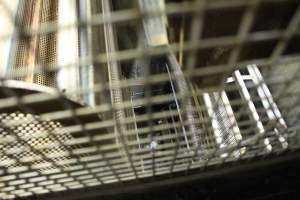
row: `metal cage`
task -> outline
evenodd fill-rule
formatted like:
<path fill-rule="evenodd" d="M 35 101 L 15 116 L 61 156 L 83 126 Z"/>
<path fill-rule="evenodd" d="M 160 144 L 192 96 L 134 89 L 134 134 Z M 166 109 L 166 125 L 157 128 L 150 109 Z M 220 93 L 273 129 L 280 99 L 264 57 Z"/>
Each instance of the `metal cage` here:
<path fill-rule="evenodd" d="M 262 163 L 295 154 L 300 146 L 299 129 L 300 95 L 299 63 L 300 5 L 298 0 L 134 0 L 1 0 L 0 5 L 0 169 L 0 199 L 11 199 L 37 195 L 51 199 L 70 191 L 68 198 L 73 199 L 114 193 L 123 189 L 111 190 L 116 186 L 125 187 L 129 190 L 140 187 L 140 183 L 149 188 L 197 178 L 235 166 L 248 160 L 247 165 L 258 162 Z"/>

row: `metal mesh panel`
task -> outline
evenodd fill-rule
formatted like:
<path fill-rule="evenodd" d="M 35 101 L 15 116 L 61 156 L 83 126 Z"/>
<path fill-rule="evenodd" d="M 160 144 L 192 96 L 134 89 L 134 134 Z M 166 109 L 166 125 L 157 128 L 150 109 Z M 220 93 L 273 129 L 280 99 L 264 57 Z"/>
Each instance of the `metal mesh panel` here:
<path fill-rule="evenodd" d="M 23 69 L 28 72 L 26 77 L 18 78 L 17 79 L 31 82 L 32 80 L 32 75 L 29 70 L 29 69 L 33 67 L 34 63 L 32 63 L 34 58 L 33 52 L 35 51 L 34 37 L 31 37 L 21 32 L 20 31 L 21 36 L 16 39 L 15 44 L 15 52 L 13 51 L 11 56 L 12 62 L 11 71 L 11 76 L 13 77 L 14 72 L 18 70 L 19 69 Z M 38 6 L 39 2 L 27 1 L 23 1 L 25 2 L 20 2 L 17 9 L 19 14 L 16 18 L 16 23 L 20 26 L 34 26 L 33 24 L 37 25 Z"/>
<path fill-rule="evenodd" d="M 2 152 L 10 152 L 10 155 L 1 154 L 1 161 L 6 167 L 11 169 L 20 167 L 20 168 L 24 167 L 22 163 L 28 162 L 33 166 L 41 164 L 41 166 L 45 165 L 47 167 L 37 167 L 40 172 L 45 173 L 46 170 L 55 169 L 55 167 L 48 160 L 43 160 L 42 156 L 47 158 L 51 160 L 51 154 L 56 153 L 59 157 L 53 158 L 52 162 L 59 163 L 59 161 L 67 162 L 68 158 L 65 155 L 67 151 L 64 146 L 58 146 L 57 143 L 66 143 L 69 139 L 73 138 L 68 134 L 47 137 L 43 137 L 43 134 L 47 131 L 53 132 L 63 126 L 58 122 L 48 121 L 41 121 L 35 120 L 36 117 L 29 114 L 15 113 L 8 114 L 3 112 L 1 115 L 1 123 L 11 122 L 16 121 L 22 121 L 25 123 L 18 126 L 13 126 L 9 128 L 1 130 L 1 136 L 5 138 L 12 136 L 11 133 L 12 132 L 24 142 L 14 141 L 1 146 Z M 31 148 L 41 147 L 39 151 L 32 151 Z M 36 160 L 37 160 L 32 163 L 30 163 L 30 160 Z M 64 165 L 59 166 L 64 168 Z"/>
<path fill-rule="evenodd" d="M 175 182 L 191 175 L 203 176 L 208 172 L 237 165 L 246 160 L 249 165 L 255 162 L 266 162 L 272 157 L 279 158 L 299 149 L 299 41 L 300 6 L 298 0 L 253 0 L 249 1 L 231 0 L 189 0 L 168 0 L 130 1 L 88 0 L 80 3 L 75 0 L 41 0 L 37 1 L 19 0 L 16 11 L 10 10 L 15 33 L 1 32 L 0 40 L 14 39 L 9 49 L 10 64 L 0 84 L 0 198 L 9 199 L 46 193 L 45 198 L 57 198 L 61 193 L 66 198 L 80 198 L 122 191 L 117 189 L 112 191 L 110 187 L 135 187 L 143 184 L 151 186 Z M 1 1 L 0 6 L 7 10 L 6 1 Z M 18 80 L 10 85 L 8 79 Z M 64 73 L 59 80 L 59 73 Z M 42 85 L 39 89 L 35 84 Z"/>
<path fill-rule="evenodd" d="M 50 33 L 43 35 L 39 36 L 35 35 L 29 35 L 25 32 L 19 32 L 20 35 L 15 42 L 15 46 L 16 50 L 11 49 L 11 58 L 13 59 L 12 66 L 9 66 L 12 74 L 18 69 L 24 69 L 28 71 L 26 77 L 18 78 L 16 80 L 22 80 L 28 82 L 34 83 L 45 86 L 56 87 L 56 72 L 50 71 L 48 73 L 47 69 L 42 68 L 40 73 L 33 74 L 34 68 L 38 65 L 44 66 L 45 65 L 52 65 L 52 68 L 55 67 L 56 61 L 56 33 Z M 16 26 L 26 27 L 30 27 L 31 29 L 35 29 L 47 22 L 55 22 L 57 19 L 57 1 L 20 1 L 17 11 L 17 15 L 15 20 Z"/>
<path fill-rule="evenodd" d="M 38 63 L 41 65 L 45 65 L 47 64 L 51 66 L 49 67 L 55 68 L 56 60 L 57 57 L 56 52 L 56 34 L 54 33 L 50 33 L 45 35 L 41 35 L 39 39 L 38 38 L 39 43 L 38 50 L 39 48 L 38 59 Z M 54 1 L 42 1 L 41 10 L 40 17 L 39 15 L 40 20 L 40 24 L 42 24 L 48 22 L 55 22 L 57 19 L 57 2 L 56 0 Z M 56 79 L 57 75 L 55 71 L 51 71 L 47 72 L 46 70 L 39 74 L 35 74 L 35 77 L 34 82 L 38 84 L 52 87 L 56 87 Z"/>

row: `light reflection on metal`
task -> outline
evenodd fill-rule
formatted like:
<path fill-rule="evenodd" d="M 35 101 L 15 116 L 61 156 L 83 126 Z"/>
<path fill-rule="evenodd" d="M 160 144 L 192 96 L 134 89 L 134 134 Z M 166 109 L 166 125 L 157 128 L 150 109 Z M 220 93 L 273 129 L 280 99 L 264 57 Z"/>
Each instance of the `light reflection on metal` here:
<path fill-rule="evenodd" d="M 70 91 L 73 91 L 79 88 L 79 68 L 77 62 L 79 57 L 78 46 L 78 27 L 73 27 L 69 29 L 59 29 L 57 33 L 57 59 L 58 71 L 57 80 L 58 88 L 62 91 L 66 93 L 69 97 L 78 101 L 78 97 L 67 93 Z M 57 23 L 59 27 L 68 24 L 73 24 L 77 22 L 77 10 L 76 1 L 72 0 L 58 0 L 58 21 Z M 72 63 L 73 66 L 68 68 L 62 68 L 61 66 Z"/>
<path fill-rule="evenodd" d="M 138 0 L 139 5 L 141 12 L 146 15 L 143 19 L 143 24 L 147 41 L 149 46 L 157 46 L 164 45 L 168 44 L 168 39 L 166 25 L 166 17 L 162 13 L 160 17 L 159 15 L 155 15 L 152 13 L 159 12 L 165 12 L 165 0 Z"/>
<path fill-rule="evenodd" d="M 94 71 L 93 58 L 91 55 L 93 54 L 92 49 L 92 27 L 89 25 L 85 25 L 79 28 L 79 57 L 87 57 L 88 60 L 86 65 L 84 65 L 80 66 L 79 78 L 80 88 L 84 87 L 88 88 L 92 91 L 94 88 Z M 79 20 L 83 22 L 86 22 L 91 20 L 92 15 L 91 0 L 79 0 L 78 3 L 78 12 Z M 83 96 L 83 101 L 89 105 L 91 106 L 95 106 L 95 96 L 93 92 L 89 92 L 89 93 Z"/>
<path fill-rule="evenodd" d="M 287 148 L 288 144 L 286 140 L 283 135 L 286 131 L 287 127 L 286 123 L 281 114 L 276 104 L 273 99 L 272 95 L 267 86 L 257 66 L 255 65 L 249 65 L 247 68 L 252 79 L 255 85 L 264 107 L 265 108 L 270 121 L 276 124 L 275 133 L 278 134 L 279 140 L 282 144 L 284 148 Z"/>
<path fill-rule="evenodd" d="M 240 72 L 239 71 L 235 71 L 233 77 L 237 86 L 240 90 L 239 91 L 242 97 L 248 106 L 247 109 L 249 109 L 251 118 L 256 122 L 256 127 L 258 131 L 259 134 L 264 134 L 264 128 L 262 123 L 257 112 L 254 104 L 252 100 L 248 90 L 245 84 L 242 76 Z"/>
<path fill-rule="evenodd" d="M 169 71 L 169 67 L 167 64 L 166 67 L 168 74 L 169 78 L 172 91 L 172 95 L 174 96 L 174 100 L 176 105 L 176 108 L 178 112 L 179 119 L 181 123 L 183 122 L 182 113 L 180 112 L 182 112 L 180 108 L 178 99 L 176 93 L 173 81 L 171 78 L 170 69 Z M 183 133 L 186 144 L 187 149 L 189 150 L 190 148 L 189 141 L 186 133 L 186 129 L 185 126 L 180 127 L 182 128 Z"/>
<path fill-rule="evenodd" d="M 0 30 L 4 30 L 2 32 L 10 35 L 10 37 L 3 39 L 0 40 L 0 76 L 3 77 L 5 76 L 7 72 L 7 68 L 9 64 L 9 53 L 11 48 L 13 31 L 14 29 L 14 18 L 16 13 L 18 2 L 18 0 L 3 0 L 3 1 L 0 5 Z"/>

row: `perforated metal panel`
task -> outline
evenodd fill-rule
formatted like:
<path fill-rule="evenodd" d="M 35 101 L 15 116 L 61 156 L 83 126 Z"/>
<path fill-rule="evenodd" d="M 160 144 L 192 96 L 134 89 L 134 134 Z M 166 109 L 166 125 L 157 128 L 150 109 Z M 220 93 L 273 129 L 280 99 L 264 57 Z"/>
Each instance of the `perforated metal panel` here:
<path fill-rule="evenodd" d="M 20 163 L 25 162 L 30 164 L 33 168 L 37 168 L 41 173 L 45 172 L 47 170 L 51 170 L 62 167 L 67 167 L 64 163 L 68 163 L 67 150 L 63 145 L 57 145 L 67 143 L 72 137 L 67 133 L 62 135 L 50 136 L 43 137 L 45 134 L 45 132 L 54 132 L 63 127 L 59 122 L 47 121 L 39 121 L 37 116 L 34 116 L 30 114 L 16 113 L 2 113 L 0 117 L 1 119 L 1 124 L 9 122 L 13 123 L 22 121 L 23 123 L 19 125 L 15 126 L 13 125 L 9 128 L 1 130 L 1 137 L 13 139 L 11 133 L 13 131 L 16 137 L 22 140 L 22 142 L 15 140 L 5 145 L 6 144 L 1 145 L 1 163 L 5 165 L 8 169 L 21 168 L 27 168 Z M 34 151 L 30 148 L 39 148 L 39 150 Z M 59 156 L 51 159 L 51 155 L 55 155 Z M 52 162 L 56 163 L 58 167 L 53 166 Z M 3 152 L 9 152 L 9 154 L 3 154 Z M 29 161 L 34 160 L 33 163 Z M 49 159 L 50 161 L 46 160 Z"/>
<path fill-rule="evenodd" d="M 57 59 L 56 44 L 56 33 L 49 33 L 45 35 L 41 35 L 38 40 L 38 58 L 37 60 L 38 64 L 42 65 L 49 65 L 49 68 L 56 68 Z M 55 22 L 57 19 L 57 12 L 58 14 L 57 5 L 57 0 L 53 1 L 42 1 L 41 10 L 40 16 L 39 16 L 41 25 L 48 22 Z M 39 74 L 35 74 L 34 83 L 40 84 L 45 86 L 56 87 L 57 75 L 55 71 L 49 71 L 46 69 Z"/>

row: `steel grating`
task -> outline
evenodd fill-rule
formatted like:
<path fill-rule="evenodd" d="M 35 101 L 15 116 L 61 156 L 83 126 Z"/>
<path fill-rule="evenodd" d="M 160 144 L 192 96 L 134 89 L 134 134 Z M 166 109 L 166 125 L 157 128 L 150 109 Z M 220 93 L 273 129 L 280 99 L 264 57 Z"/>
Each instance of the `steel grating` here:
<path fill-rule="evenodd" d="M 135 183 L 156 182 L 161 175 L 168 175 L 167 180 L 182 176 L 182 172 L 204 174 L 209 167 L 218 166 L 215 170 L 225 167 L 227 163 L 236 164 L 241 161 L 262 158 L 261 163 L 271 155 L 276 156 L 297 150 L 300 146 L 299 129 L 300 62 L 299 58 L 300 18 L 300 3 L 296 0 L 252 0 L 248 1 L 232 0 L 168 0 L 130 1 L 88 0 L 84 1 L 68 0 L 41 0 L 35 1 L 15 0 L 10 4 L 5 0 L 0 3 L 0 54 L 1 74 L 0 97 L 0 199 L 10 199 L 41 194 L 54 195 L 62 191 L 75 191 L 88 188 L 106 188 L 115 183 Z"/>

